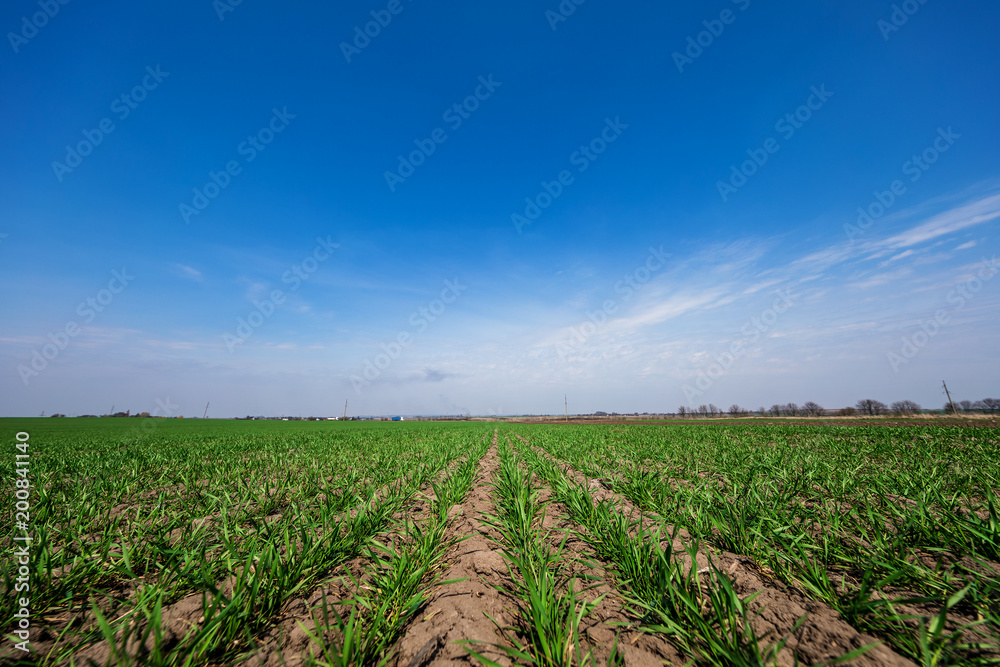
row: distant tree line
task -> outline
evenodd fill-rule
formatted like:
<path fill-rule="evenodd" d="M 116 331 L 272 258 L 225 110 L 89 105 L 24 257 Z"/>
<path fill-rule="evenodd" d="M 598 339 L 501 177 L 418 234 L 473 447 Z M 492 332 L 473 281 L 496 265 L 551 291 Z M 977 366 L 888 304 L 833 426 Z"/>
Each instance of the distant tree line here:
<path fill-rule="evenodd" d="M 979 401 L 962 400 L 955 403 L 955 410 L 953 411 L 950 403 L 945 403 L 944 410 L 949 413 L 955 412 L 974 413 L 993 413 L 1000 412 L 1000 399 L 992 398 L 987 398 Z"/>
<path fill-rule="evenodd" d="M 683 417 L 711 418 L 724 416 L 735 417 L 759 416 L 782 417 L 817 417 L 828 413 L 823 407 L 814 402 L 810 401 L 800 406 L 795 403 L 775 404 L 768 408 L 761 406 L 755 411 L 746 409 L 736 404 L 731 405 L 726 413 L 713 404 L 703 404 L 694 409 L 683 405 L 678 408 L 677 415 Z M 923 408 L 914 401 L 907 400 L 897 401 L 888 406 L 879 400 L 869 398 L 860 400 L 852 407 L 846 407 L 829 413 L 839 416 L 880 416 L 890 414 L 898 416 L 912 415 L 923 412 Z M 944 412 L 951 414 L 956 413 L 1000 413 L 1000 399 L 988 398 L 976 402 L 965 400 L 956 402 L 954 412 L 950 403 L 945 403 Z"/>
<path fill-rule="evenodd" d="M 78 415 L 78 418 L 150 418 L 159 418 L 159 415 L 152 415 L 147 411 L 132 414 L 130 410 L 123 412 L 116 412 L 112 414 L 104 414 L 100 415 L 86 414 Z M 66 417 L 66 414 L 54 414 L 50 417 Z"/>
<path fill-rule="evenodd" d="M 753 415 L 762 416 L 818 416 L 824 413 L 824 409 L 814 402 L 810 401 L 801 406 L 794 403 L 772 405 L 770 409 L 762 406 L 755 411 L 744 408 L 735 403 L 725 412 L 713 404 L 701 405 L 696 408 L 689 408 L 683 405 L 678 408 L 677 415 L 684 417 L 704 417 L 708 418 L 724 416 L 735 417 L 745 417 Z"/>

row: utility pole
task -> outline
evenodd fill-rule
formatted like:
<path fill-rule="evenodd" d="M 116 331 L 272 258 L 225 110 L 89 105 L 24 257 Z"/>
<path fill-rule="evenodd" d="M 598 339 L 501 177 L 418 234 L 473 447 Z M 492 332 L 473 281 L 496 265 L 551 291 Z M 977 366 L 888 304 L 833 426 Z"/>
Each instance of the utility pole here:
<path fill-rule="evenodd" d="M 566 420 L 568 423 L 568 399 L 566 394 L 564 394 L 565 415 Z"/>
<path fill-rule="evenodd" d="M 203 420 L 204 419 L 207 417 L 207 413 L 209 406 L 210 402 L 208 402 L 207 401 L 206 406 L 203 416 Z"/>
<path fill-rule="evenodd" d="M 344 411 L 343 420 L 346 420 L 346 414 L 347 410 L 348 402 L 349 399 L 345 399 L 345 404 Z"/>
<path fill-rule="evenodd" d="M 952 414 L 957 414 L 957 410 L 952 400 L 946 384 L 944 380 L 941 380 L 950 405 L 951 406 Z"/>
<path fill-rule="evenodd" d="M 111 412 L 109 413 L 112 417 L 114 414 L 114 410 L 115 406 L 114 403 L 111 409 Z"/>

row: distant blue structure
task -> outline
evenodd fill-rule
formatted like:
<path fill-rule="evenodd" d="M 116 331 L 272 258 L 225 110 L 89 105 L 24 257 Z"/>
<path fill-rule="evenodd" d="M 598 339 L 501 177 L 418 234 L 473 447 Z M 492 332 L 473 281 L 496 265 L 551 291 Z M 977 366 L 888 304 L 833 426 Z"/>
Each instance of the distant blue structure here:
<path fill-rule="evenodd" d="M 390 418 L 393 421 L 403 421 L 403 418 L 398 416 Z"/>

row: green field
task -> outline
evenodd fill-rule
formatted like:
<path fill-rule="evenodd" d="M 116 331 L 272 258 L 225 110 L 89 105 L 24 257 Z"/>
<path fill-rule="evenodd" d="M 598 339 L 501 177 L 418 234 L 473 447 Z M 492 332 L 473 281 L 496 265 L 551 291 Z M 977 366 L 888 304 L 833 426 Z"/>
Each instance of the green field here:
<path fill-rule="evenodd" d="M 80 418 L 0 420 L 6 449 L 0 463 L 7 500 L 0 513 L 4 535 L 22 535 L 15 525 L 17 432 L 28 432 L 30 528 L 29 591 L 17 593 L 19 541 L 5 540 L 0 618 L 5 635 L 0 662 L 49 665 L 428 664 L 467 659 L 522 664 L 817 664 L 843 656 L 853 664 L 1000 664 L 1000 436 L 995 428 L 940 425 L 902 426 L 671 422 L 656 424 L 554 425 L 472 422 L 311 422 Z M 13 648 L 21 595 L 30 596 L 30 657 Z"/>

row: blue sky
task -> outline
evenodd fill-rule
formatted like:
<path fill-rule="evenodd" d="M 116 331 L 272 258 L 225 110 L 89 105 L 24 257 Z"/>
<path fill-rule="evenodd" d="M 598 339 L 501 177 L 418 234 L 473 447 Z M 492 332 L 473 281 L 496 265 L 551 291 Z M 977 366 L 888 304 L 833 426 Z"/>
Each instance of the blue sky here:
<path fill-rule="evenodd" d="M 199 416 L 208 400 L 214 416 L 339 414 L 347 397 L 351 414 L 555 413 L 568 393 L 571 411 L 674 411 L 681 405 L 757 406 L 810 400 L 836 408 L 866 397 L 940 407 L 942 378 L 958 400 L 1000 395 L 997 333 L 1000 280 L 994 280 L 1000 207 L 1000 133 L 997 129 L 1000 7 L 984 0 L 802 3 L 731 0 L 650 7 L 648 3 L 551 2 L 442 6 L 413 1 L 229 5 L 225 0 L 162 4 L 15 1 L 0 11 L 0 112 L 6 131 L 0 139 L 0 309 L 0 415 L 102 413 L 111 408 Z"/>

